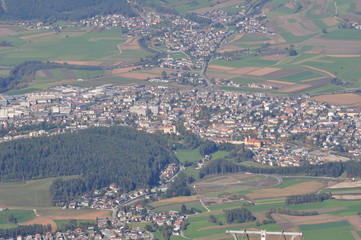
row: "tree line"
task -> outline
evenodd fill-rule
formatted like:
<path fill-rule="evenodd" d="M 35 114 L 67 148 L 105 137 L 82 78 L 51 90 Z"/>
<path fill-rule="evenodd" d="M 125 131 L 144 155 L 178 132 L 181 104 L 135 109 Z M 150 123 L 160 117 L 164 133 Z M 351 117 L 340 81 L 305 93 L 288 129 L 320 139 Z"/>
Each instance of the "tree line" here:
<path fill-rule="evenodd" d="M 287 215 L 294 216 L 312 216 L 320 214 L 316 211 L 302 211 L 294 210 L 286 208 L 278 207 L 273 207 L 269 209 L 266 214 L 267 216 L 267 213 L 274 213 Z"/>
<path fill-rule="evenodd" d="M 127 127 L 99 127 L 53 136 L 18 140 L 0 144 L 0 181 L 26 180 L 75 175 L 81 175 L 80 179 L 74 180 L 56 180 L 51 188 L 54 200 L 61 201 L 81 194 L 90 189 L 99 189 L 113 183 L 117 184 L 125 191 L 131 190 L 137 187 L 148 187 L 158 184 L 160 173 L 168 163 L 177 161 L 174 154 L 168 146 L 166 141 L 162 136 L 150 134 Z"/>
<path fill-rule="evenodd" d="M 241 172 L 248 172 L 262 174 L 306 174 L 310 176 L 320 176 L 337 177 L 341 175 L 344 171 L 347 171 L 348 177 L 361 177 L 361 162 L 354 161 L 350 161 L 345 163 L 339 162 L 334 162 L 326 163 L 322 165 L 313 165 L 306 163 L 298 167 L 287 167 L 267 168 L 263 168 L 250 166 L 246 166 L 238 164 L 230 160 L 226 159 L 219 159 L 217 160 L 211 161 L 204 167 L 200 171 L 200 177 L 202 178 L 207 175 L 214 174 L 232 173 Z"/>
<path fill-rule="evenodd" d="M 76 229 L 76 228 L 87 229 L 90 227 L 94 227 L 94 230 L 98 230 L 98 226 L 97 226 L 96 222 L 90 222 L 92 221 L 86 222 L 79 222 L 75 219 L 71 219 L 68 223 L 62 224 L 60 226 L 59 225 L 57 230 L 61 232 L 65 232 L 69 230 L 72 231 Z"/>
<path fill-rule="evenodd" d="M 0 229 L 0 237 L 3 238 L 7 239 L 8 238 L 15 238 L 19 235 L 24 237 L 28 235 L 43 234 L 48 233 L 46 232 L 51 232 L 51 226 L 50 224 L 46 225 L 36 224 L 31 224 L 33 225 L 29 225 L 19 226 L 15 228 L 4 229 Z"/>
<path fill-rule="evenodd" d="M 6 8 L 0 8 L 0 19 L 30 20 L 35 20 L 35 19 L 44 21 L 47 20 L 55 21 L 60 20 L 69 20 L 74 21 L 95 16 L 96 15 L 104 15 L 118 13 L 127 16 L 132 16 L 135 14 L 127 0 L 76 0 L 78 1 L 68 0 L 57 1 L 49 0 L 29 0 L 25 1 L 21 0 L 5 0 L 4 4 Z"/>
<path fill-rule="evenodd" d="M 305 203 L 319 202 L 323 202 L 324 201 L 332 198 L 332 194 L 330 193 L 322 193 L 318 194 L 308 194 L 300 195 L 288 196 L 285 201 L 286 205 L 297 205 Z"/>

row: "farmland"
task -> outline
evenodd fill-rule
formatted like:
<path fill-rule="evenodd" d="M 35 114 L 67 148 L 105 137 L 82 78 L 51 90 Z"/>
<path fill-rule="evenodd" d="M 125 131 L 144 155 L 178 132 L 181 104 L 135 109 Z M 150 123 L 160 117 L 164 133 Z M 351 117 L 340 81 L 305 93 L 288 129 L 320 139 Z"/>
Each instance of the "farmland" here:
<path fill-rule="evenodd" d="M 10 207 L 20 208 L 25 207 L 25 208 L 42 207 L 47 207 L 51 206 L 51 203 L 49 189 L 54 179 L 55 178 L 49 178 L 47 179 L 35 180 L 22 183 L 0 183 L 0 204 Z"/>
<path fill-rule="evenodd" d="M 355 16 L 353 10 L 356 1 L 351 0 L 344 2 L 338 1 L 334 3 L 328 0 L 305 3 L 297 3 L 286 0 L 277 0 L 264 5 L 263 9 L 268 18 L 267 27 L 275 31 L 275 35 L 257 34 L 252 33 L 246 34 L 235 34 L 229 37 L 221 47 L 219 53 L 238 51 L 244 48 L 253 51 L 262 48 L 265 43 L 270 44 L 271 48 L 278 49 L 279 53 L 271 55 L 252 56 L 252 54 L 240 54 L 237 60 L 228 60 L 214 58 L 208 70 L 209 76 L 215 78 L 229 80 L 237 85 L 230 87 L 226 89 L 241 91 L 250 91 L 249 84 L 255 83 L 259 85 L 272 86 L 271 90 L 255 89 L 259 91 L 264 91 L 274 94 L 292 94 L 307 93 L 314 95 L 358 88 L 361 82 L 359 66 L 361 47 L 361 31 L 354 29 L 343 29 L 337 28 L 343 15 L 348 17 Z M 298 54 L 292 56 L 287 56 L 280 52 L 292 46 Z M 332 78 L 341 80 L 342 84 L 335 85 L 330 82 Z M 243 71 L 247 67 L 256 67 L 258 72 Z M 269 68 L 278 69 L 267 73 Z M 335 18 L 335 14 L 339 14 L 341 18 Z M 294 83 L 293 87 L 287 84 Z M 221 71 L 223 75 L 216 74 Z"/>
<path fill-rule="evenodd" d="M 45 179 L 28 181 L 23 183 L 0 183 L 0 205 L 7 207 L 11 209 L 1 212 L 0 210 L 0 228 L 3 229 L 16 227 L 17 225 L 42 224 L 50 224 L 53 230 L 56 230 L 57 226 L 54 220 L 65 220 L 69 219 L 90 220 L 95 220 L 96 217 L 107 217 L 111 213 L 108 211 L 99 211 L 91 209 L 73 210 L 70 209 L 66 210 L 61 210 L 59 207 L 52 207 L 49 189 L 51 184 L 55 178 L 49 178 Z M 16 224 L 8 221 L 6 216 L 8 216 L 11 215 L 16 219 Z M 75 176 L 65 178 L 74 178 Z"/>
<path fill-rule="evenodd" d="M 18 94 L 41 90 L 60 84 L 71 84 L 85 86 L 95 86 L 108 83 L 119 84 L 131 84 L 134 77 L 131 73 L 120 76 L 113 75 L 111 71 L 99 70 L 104 69 L 110 66 L 116 66 L 120 64 L 131 64 L 151 54 L 139 46 L 138 42 L 138 38 L 129 38 L 121 33 L 120 28 L 101 29 L 96 31 L 92 28 L 81 28 L 71 31 L 56 32 L 43 30 L 29 31 L 17 27 L 15 31 L 6 31 L 1 39 L 12 43 L 13 47 L 3 48 L 0 49 L 0 76 L 7 76 L 11 67 L 26 61 L 49 61 L 64 64 L 79 66 L 79 69 L 71 69 L 67 68 L 59 69 L 39 70 L 35 75 L 33 80 L 23 89 L 9 92 L 12 94 Z M 93 66 L 99 68 L 82 70 L 80 66 Z M 147 74 L 140 78 L 143 80 L 152 75 Z M 8 26 L 2 29 L 11 29 L 15 26 Z M 123 81 L 114 81 L 113 77 Z"/>
<path fill-rule="evenodd" d="M 193 239 L 232 239 L 224 235 L 226 230 L 252 229 L 265 229 L 271 231 L 298 231 L 303 232 L 306 239 L 315 239 L 320 236 L 325 236 L 325 239 L 354 239 L 353 234 L 361 230 L 361 217 L 357 216 L 357 212 L 361 211 L 361 207 L 358 201 L 328 200 L 321 202 L 286 206 L 284 201 L 287 196 L 291 195 L 317 192 L 321 189 L 327 190 L 327 185 L 336 183 L 326 180 L 314 178 L 310 179 L 301 176 L 297 177 L 283 177 L 283 183 L 269 182 L 270 185 L 262 185 L 267 177 L 262 175 L 236 173 L 238 174 L 230 174 L 209 176 L 201 181 L 197 181 L 195 190 L 198 197 L 209 210 L 204 209 L 200 204 L 198 200 L 189 201 L 186 199 L 176 198 L 170 201 L 173 204 L 168 204 L 160 202 L 156 202 L 158 210 L 168 210 L 170 209 L 179 210 L 182 203 L 190 207 L 194 207 L 202 211 L 202 213 L 189 216 L 188 220 L 190 224 L 184 234 L 185 237 Z M 254 222 L 226 224 L 224 210 L 236 208 L 242 206 L 248 208 L 259 221 L 266 219 L 265 212 L 273 207 L 279 207 L 302 211 L 316 211 L 320 214 L 312 216 L 293 216 L 281 214 L 271 214 L 276 221 L 274 224 L 258 225 Z M 210 213 L 224 225 L 218 225 L 207 220 Z M 339 179 L 335 182 L 346 185 L 343 179 Z M 201 188 L 205 185 L 214 185 L 214 188 Z M 232 181 L 235 183 L 240 180 L 239 184 L 232 186 Z M 230 198 L 234 200 L 230 202 L 225 199 Z M 348 188 L 348 192 L 353 190 Z M 249 204 L 250 200 L 254 204 Z M 179 239 L 176 237 L 171 239 Z"/>

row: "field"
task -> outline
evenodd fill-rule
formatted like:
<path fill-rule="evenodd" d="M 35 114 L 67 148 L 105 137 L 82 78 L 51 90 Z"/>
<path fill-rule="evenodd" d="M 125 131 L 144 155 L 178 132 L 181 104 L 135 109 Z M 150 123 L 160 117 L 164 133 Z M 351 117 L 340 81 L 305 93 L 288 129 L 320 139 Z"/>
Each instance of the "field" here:
<path fill-rule="evenodd" d="M 342 222 L 329 223 L 325 223 L 314 225 L 305 225 L 299 228 L 304 232 L 305 239 L 306 238 L 311 240 L 316 239 L 353 239 L 352 231 L 353 229 L 351 225 L 348 222 L 344 221 L 340 221 Z"/>
<path fill-rule="evenodd" d="M 97 33 L 85 31 L 86 29 L 75 32 L 51 33 L 48 32 L 40 34 L 27 35 L 25 40 L 23 35 L 11 36 L 6 40 L 13 42 L 20 38 L 19 45 L 15 48 L 11 48 L 0 53 L 0 65 L 14 65 L 27 60 L 38 60 L 61 61 L 71 61 L 102 62 L 104 64 L 122 60 L 122 57 L 116 45 L 126 42 L 126 38 L 121 36 L 119 29 L 115 28 L 110 30 L 106 30 Z M 117 59 L 108 59 L 108 57 L 117 55 Z"/>
<path fill-rule="evenodd" d="M 11 209 L 9 210 L 8 210 L 0 212 L 0 229 L 10 228 L 12 227 L 16 227 L 16 224 L 11 223 L 7 218 L 7 216 L 11 215 L 12 216 L 16 219 L 16 222 L 21 224 L 22 223 L 30 220 L 34 218 L 35 216 L 35 214 L 33 210 L 25 210 Z"/>
<path fill-rule="evenodd" d="M 111 211 L 102 210 L 88 209 L 83 209 L 77 210 L 69 209 L 63 210 L 57 207 L 53 207 L 51 208 L 44 208 L 37 210 L 38 216 L 29 221 L 23 222 L 22 221 L 21 225 L 37 224 L 50 224 L 52 227 L 52 231 L 56 231 L 58 224 L 62 224 L 66 223 L 70 219 L 74 219 L 82 221 L 94 221 L 98 218 L 103 218 L 111 216 Z"/>
<path fill-rule="evenodd" d="M 49 189 L 52 183 L 55 178 L 49 178 L 45 179 L 29 181 L 23 183 L 0 183 L 0 204 L 8 207 L 17 208 L 26 208 L 47 207 L 51 207 L 51 200 L 50 196 Z"/>
<path fill-rule="evenodd" d="M 195 196 L 186 196 L 182 197 L 177 197 L 166 199 L 161 200 L 156 202 L 151 203 L 151 206 L 154 207 L 159 207 L 174 204 L 190 202 L 197 200 L 197 197 Z"/>
<path fill-rule="evenodd" d="M 265 180 L 271 181 L 267 176 L 254 174 L 245 174 L 239 173 L 235 174 L 229 174 L 210 176 L 196 182 L 197 199 L 193 200 L 190 198 L 175 198 L 166 202 L 156 202 L 156 210 L 161 211 L 173 209 L 178 211 L 183 203 L 190 207 L 194 207 L 202 211 L 202 213 L 187 217 L 190 224 L 184 234 L 185 237 L 192 239 L 204 240 L 209 239 L 233 239 L 223 234 L 228 230 L 253 229 L 266 229 L 270 231 L 284 231 L 303 232 L 306 239 L 315 239 L 320 237 L 331 240 L 341 239 L 352 240 L 355 233 L 357 234 L 361 229 L 361 217 L 357 216 L 357 212 L 361 211 L 361 207 L 358 201 L 327 200 L 323 202 L 287 206 L 284 201 L 286 196 L 297 194 L 302 194 L 316 192 L 322 189 L 326 189 L 328 185 L 350 187 L 350 184 L 341 179 L 337 180 L 338 184 L 332 183 L 322 179 L 300 177 L 282 177 L 283 181 L 281 183 L 272 181 L 265 185 Z M 292 216 L 280 214 L 272 214 L 277 224 L 271 224 L 256 226 L 256 222 L 252 222 L 229 224 L 226 223 L 224 212 L 225 209 L 231 209 L 242 206 L 247 207 L 260 222 L 266 218 L 264 213 L 272 207 L 280 207 L 303 211 L 312 210 L 317 211 L 320 215 L 310 216 Z M 218 225 L 207 220 L 210 214 L 214 215 L 224 225 Z M 206 185 L 214 185 L 214 188 L 201 188 Z M 200 198 L 207 209 L 203 208 L 199 200 Z M 232 186 L 236 182 L 244 184 L 239 184 Z M 254 202 L 250 206 L 248 201 Z M 271 240 L 280 238 L 276 238 L 269 237 Z M 249 239 L 260 239 L 254 237 Z"/>
<path fill-rule="evenodd" d="M 45 179 L 29 181 L 23 183 L 0 183 L 0 205 L 8 207 L 10 210 L 0 212 L 0 228 L 7 228 L 16 227 L 16 224 L 12 224 L 7 220 L 6 216 L 10 215 L 14 216 L 17 221 L 17 224 L 23 225 L 34 224 L 50 224 L 54 232 L 57 228 L 57 224 L 53 221 L 58 220 L 78 219 L 81 220 L 95 220 L 96 217 L 108 217 L 111 213 L 108 211 L 102 211 L 90 209 L 72 210 L 71 209 L 63 210 L 57 207 L 53 207 L 51 204 L 51 200 L 49 190 L 51 184 L 55 178 L 49 178 Z M 77 176 L 73 176 L 71 177 L 64 177 L 67 178 L 73 178 Z"/>
<path fill-rule="evenodd" d="M 54 32 L 48 31 L 26 31 L 20 28 L 16 28 L 16 32 L 14 25 L 7 28 L 0 28 L 0 32 L 4 35 L 1 40 L 10 41 L 15 47 L 0 48 L 0 76 L 7 76 L 11 67 L 22 62 L 34 60 L 43 61 L 51 61 L 64 64 L 68 64 L 82 66 L 103 66 L 101 67 L 117 66 L 121 64 L 131 64 L 151 54 L 140 47 L 138 43 L 138 38 L 128 38 L 121 34 L 120 28 L 105 29 L 100 29 L 100 31 L 92 31 L 92 28 L 81 28 L 75 31 Z M 58 84 L 70 84 L 86 86 L 95 86 L 108 83 L 119 84 L 124 84 L 124 83 L 101 77 L 116 77 L 120 78 L 128 84 L 131 84 L 138 79 L 144 80 L 153 74 L 133 73 L 126 73 L 120 76 L 114 75 L 110 72 L 102 70 L 80 70 L 58 69 L 41 70 L 36 73 L 35 78 L 32 82 L 28 83 L 28 87 L 20 90 L 9 92 L 12 94 L 20 94 L 45 89 Z"/>
<path fill-rule="evenodd" d="M 238 56 L 242 59 L 230 61 L 214 58 L 207 72 L 208 76 L 217 79 L 231 80 L 242 85 L 237 87 L 220 87 L 223 89 L 241 91 L 261 91 L 278 95 L 307 93 L 313 95 L 338 92 L 339 91 L 361 87 L 361 70 L 357 67 L 361 62 L 361 31 L 354 29 L 341 29 L 337 28 L 341 21 L 335 15 L 347 18 L 356 19 L 355 6 L 359 6 L 358 1 L 354 0 L 333 2 L 329 0 L 322 0 L 306 2 L 298 2 L 287 0 L 275 0 L 264 5 L 263 10 L 268 17 L 267 27 L 275 31 L 275 35 L 257 34 L 252 33 L 246 34 L 235 34 L 229 37 L 221 47 L 219 53 L 231 52 L 243 49 L 255 50 L 267 42 L 274 49 L 279 49 L 279 54 L 255 56 L 245 54 Z M 247 87 L 249 83 L 254 83 L 272 86 L 274 89 L 254 89 Z M 281 50 L 293 46 L 298 54 L 294 56 L 288 56 Z M 332 78 L 337 78 L 343 81 L 344 85 L 334 85 L 330 82 Z M 250 68 L 255 68 L 253 73 Z M 292 87 L 287 83 L 293 83 Z"/>
<path fill-rule="evenodd" d="M 201 160 L 202 160 L 202 156 L 200 155 L 199 150 L 197 147 L 196 149 L 190 150 L 185 150 L 181 149 L 177 150 L 177 157 L 182 163 L 189 162 L 195 162 Z"/>
<path fill-rule="evenodd" d="M 357 94 L 334 94 L 330 95 L 323 95 L 312 98 L 317 101 L 331 103 L 329 104 L 340 105 L 349 105 L 360 104 L 361 102 L 361 96 Z"/>

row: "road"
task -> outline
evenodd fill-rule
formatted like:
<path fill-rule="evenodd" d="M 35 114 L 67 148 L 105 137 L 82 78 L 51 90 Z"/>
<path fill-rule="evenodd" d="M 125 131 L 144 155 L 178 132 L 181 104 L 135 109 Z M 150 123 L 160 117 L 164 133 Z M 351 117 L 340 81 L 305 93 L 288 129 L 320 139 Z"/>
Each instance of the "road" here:
<path fill-rule="evenodd" d="M 173 180 L 177 177 L 179 173 L 185 169 L 186 168 L 182 165 L 181 164 L 179 171 L 167 182 L 170 183 L 168 182 L 173 182 Z"/>
<path fill-rule="evenodd" d="M 199 200 L 203 207 L 209 212 L 210 210 L 203 202 L 202 198 L 200 197 L 202 196 L 199 196 Z"/>
<path fill-rule="evenodd" d="M 206 63 L 203 63 L 202 69 L 200 74 L 203 79 L 204 77 L 205 82 L 206 80 L 207 86 L 208 86 L 212 88 L 213 86 L 212 82 L 210 80 L 206 75 L 206 71 L 208 67 L 208 62 L 204 62 Z M 212 60 L 213 56 L 212 56 L 209 62 Z"/>

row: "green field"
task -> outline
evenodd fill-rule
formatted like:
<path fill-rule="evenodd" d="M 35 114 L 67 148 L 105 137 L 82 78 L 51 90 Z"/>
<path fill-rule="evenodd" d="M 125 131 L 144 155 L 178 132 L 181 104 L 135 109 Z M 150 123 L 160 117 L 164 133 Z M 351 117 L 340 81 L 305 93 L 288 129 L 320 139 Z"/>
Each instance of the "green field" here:
<path fill-rule="evenodd" d="M 195 180 L 199 179 L 199 170 L 196 170 L 194 167 L 190 166 L 188 168 L 187 166 L 183 172 L 188 176 L 192 176 L 195 179 L 197 179 Z"/>
<path fill-rule="evenodd" d="M 203 159 L 199 152 L 199 148 L 195 148 L 197 149 L 191 149 L 193 150 L 187 149 L 179 149 L 175 152 L 177 152 L 177 157 L 182 163 L 189 162 L 195 162 Z"/>
<path fill-rule="evenodd" d="M 266 35 L 260 34 L 255 34 L 249 35 L 251 34 L 246 34 L 245 36 L 238 40 L 234 42 L 237 42 L 235 43 L 240 42 L 247 42 L 262 41 L 266 41 L 270 40 Z"/>
<path fill-rule="evenodd" d="M 11 209 L 9 210 L 1 211 L 0 214 L 0 229 L 12 228 L 17 226 L 17 225 L 8 221 L 7 216 L 13 216 L 16 220 L 17 223 L 20 223 L 28 221 L 34 218 L 35 216 L 35 214 L 33 210 L 21 210 Z"/>
<path fill-rule="evenodd" d="M 213 160 L 220 159 L 225 157 L 229 155 L 229 152 L 225 151 L 218 151 L 216 152 L 211 154 Z"/>
<path fill-rule="evenodd" d="M 231 80 L 238 84 L 247 85 L 253 83 L 255 83 L 263 81 L 264 80 L 251 78 L 243 77 L 236 77 L 234 78 L 229 79 Z"/>
<path fill-rule="evenodd" d="M 195 208 L 203 212 L 207 211 L 206 210 L 198 200 L 196 201 L 194 201 L 182 203 L 177 203 L 166 205 L 159 207 L 155 208 L 154 210 L 159 212 L 160 211 L 167 211 L 172 210 L 181 211 L 182 204 L 184 204 L 187 208 L 188 209 Z"/>
<path fill-rule="evenodd" d="M 56 178 L 45 178 L 47 179 L 34 180 L 23 183 L 0 183 L 0 204 L 10 207 L 21 208 L 49 207 L 51 206 L 51 199 L 49 190 L 52 183 Z M 71 178 L 69 177 L 63 177 L 66 178 Z"/>
<path fill-rule="evenodd" d="M 123 62 L 127 63 L 137 61 L 141 58 L 148 57 L 151 53 L 143 49 L 127 50 L 119 51 L 118 45 L 123 43 L 127 40 L 127 36 L 122 36 L 120 28 L 114 28 L 108 29 L 98 32 L 92 32 L 90 28 L 81 28 L 76 31 L 55 33 L 50 32 L 52 35 L 34 37 L 27 39 L 22 39 L 22 37 L 44 33 L 49 33 L 49 31 L 27 31 L 21 32 L 17 35 L 5 37 L 1 40 L 10 41 L 15 47 L 0 48 L 0 76 L 6 76 L 14 65 L 27 61 L 35 60 L 40 61 L 73 61 L 96 62 L 99 64 L 111 65 L 115 63 Z M 105 70 L 80 70 L 66 69 L 63 73 L 61 69 L 49 69 L 50 76 L 42 74 L 35 74 L 35 79 L 24 86 L 19 90 L 13 90 L 8 93 L 13 94 L 22 94 L 34 91 L 45 89 L 55 85 L 62 80 L 75 80 L 66 83 L 74 84 L 79 86 L 90 87 L 109 83 L 119 85 L 139 82 L 139 80 L 130 79 L 118 77 L 111 77 L 90 82 L 75 82 L 76 79 L 92 80 L 96 78 L 105 76 Z"/>
<path fill-rule="evenodd" d="M 213 60 L 210 64 L 215 65 L 230 67 L 236 68 L 247 67 L 264 67 L 269 66 L 274 64 L 274 62 L 272 61 L 262 60 L 258 58 L 260 57 L 250 56 L 242 56 L 243 59 L 241 60 L 230 61 L 218 59 Z"/>
<path fill-rule="evenodd" d="M 75 80 L 77 79 L 81 79 L 88 80 L 90 79 L 99 77 L 104 75 L 106 71 L 102 70 L 77 70 L 67 69 L 65 70 L 74 76 L 71 77 L 63 75 L 65 74 L 61 71 L 65 69 L 51 69 L 47 71 L 52 75 L 49 77 L 45 76 L 41 76 L 37 73 L 34 80 L 28 83 L 29 86 L 23 89 L 19 90 L 14 90 L 8 93 L 13 94 L 18 94 L 30 92 L 37 90 L 47 89 L 50 87 L 54 86 L 56 83 L 66 79 L 74 80 L 74 86 L 75 85 L 83 83 L 86 84 L 83 82 L 76 82 Z"/>
<path fill-rule="evenodd" d="M 177 1 L 171 0 L 172 1 L 168 1 L 172 7 L 172 5 L 173 5 L 176 10 L 177 11 L 182 14 L 186 13 L 190 11 L 206 7 L 213 6 L 215 5 L 215 1 L 207 0 L 190 1 L 188 0 Z M 172 4 L 173 3 L 174 3 L 176 4 Z"/>
<path fill-rule="evenodd" d="M 174 58 L 175 59 L 188 59 L 189 57 L 185 54 L 181 52 L 172 52 L 174 53 L 169 53 L 170 57 Z"/>
<path fill-rule="evenodd" d="M 126 39 L 121 36 L 119 29 L 115 28 L 110 30 L 106 30 L 98 33 L 85 32 L 74 32 L 60 33 L 53 35 L 36 38 L 29 40 L 23 41 L 21 46 L 8 49 L 8 51 L 2 51 L 0 54 L 0 64 L 5 65 L 14 65 L 27 60 L 54 60 L 91 61 L 102 60 L 102 59 L 112 55 L 117 55 L 120 60 L 122 57 L 116 45 L 123 43 Z M 11 42 L 17 42 L 18 36 L 13 36 L 8 40 Z"/>
<path fill-rule="evenodd" d="M 300 226 L 300 230 L 304 233 L 304 238 L 308 240 L 335 240 L 342 239 L 346 240 L 350 239 L 350 240 L 354 239 L 351 233 L 354 230 L 352 226 L 346 221 L 341 221 L 343 222 L 326 223 L 314 225 L 306 225 Z"/>

